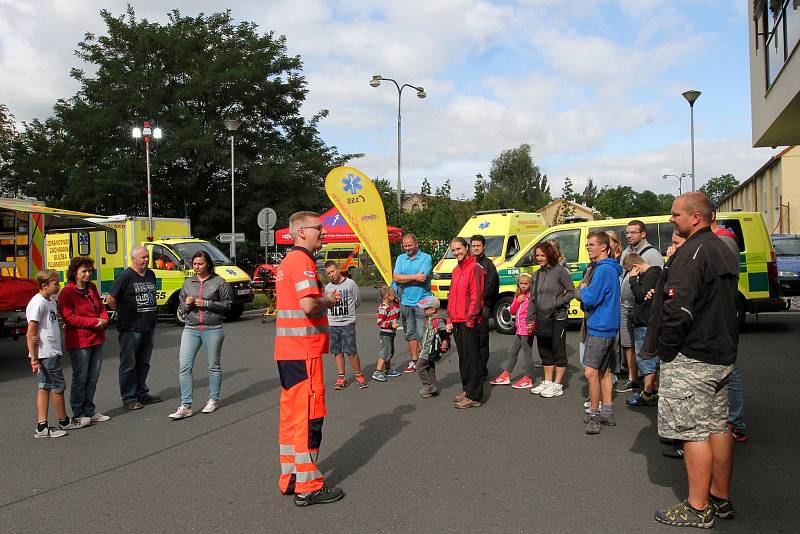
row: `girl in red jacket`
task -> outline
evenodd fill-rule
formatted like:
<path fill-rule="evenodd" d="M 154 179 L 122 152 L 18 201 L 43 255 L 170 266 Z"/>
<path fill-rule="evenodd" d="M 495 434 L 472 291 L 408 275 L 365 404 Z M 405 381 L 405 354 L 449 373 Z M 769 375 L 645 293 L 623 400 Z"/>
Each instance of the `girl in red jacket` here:
<path fill-rule="evenodd" d="M 454 397 L 455 407 L 463 409 L 481 406 L 483 391 L 483 370 L 479 351 L 481 324 L 483 320 L 483 298 L 485 271 L 470 253 L 470 248 L 465 239 L 458 237 L 451 240 L 451 250 L 458 263 L 453 272 L 448 301 L 448 332 L 453 332 L 459 356 L 459 367 L 463 387 L 463 391 Z"/>
<path fill-rule="evenodd" d="M 59 294 L 58 305 L 65 326 L 64 347 L 70 356 L 72 367 L 72 378 L 70 392 L 70 403 L 74 417 L 88 417 L 93 422 L 107 421 L 110 417 L 96 411 L 94 400 L 95 391 L 102 365 L 102 350 L 105 339 L 105 329 L 108 323 L 108 315 L 95 284 L 91 282 L 94 264 L 92 259 L 84 257 L 76 257 L 71 260 L 67 273 L 68 282 Z"/>

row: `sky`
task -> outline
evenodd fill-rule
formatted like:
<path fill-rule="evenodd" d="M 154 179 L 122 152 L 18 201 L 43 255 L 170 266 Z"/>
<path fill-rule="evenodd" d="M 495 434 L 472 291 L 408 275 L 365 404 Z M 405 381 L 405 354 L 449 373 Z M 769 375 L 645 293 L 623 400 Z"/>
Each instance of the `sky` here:
<path fill-rule="evenodd" d="M 325 108 L 331 113 L 319 125 L 323 140 L 343 153 L 363 153 L 365 157 L 349 162 L 370 176 L 397 181 L 397 89 L 390 81 L 371 88 L 369 78 L 379 75 L 426 89 L 424 100 L 407 87 L 402 94 L 402 185 L 409 192 L 418 192 L 424 177 L 436 188 L 450 178 L 454 197 L 471 198 L 476 174 L 489 175 L 492 160 L 503 151 L 529 143 L 535 163 L 548 178 L 552 196 L 560 196 L 566 176 L 571 178 L 574 190 L 581 192 L 590 177 L 598 187 L 625 185 L 658 193 L 677 193 L 678 179 L 661 177 L 691 172 L 690 107 L 680 93 L 692 88 L 703 92 L 694 107 L 696 186 L 701 186 L 708 178 L 730 173 L 743 182 L 777 151 L 771 148 L 752 149 L 748 52 L 748 0 L 329 0 L 238 0 L 234 3 L 203 0 L 131 1 L 138 18 L 164 22 L 168 10 L 179 9 L 184 16 L 230 10 L 236 21 L 254 21 L 261 31 L 286 35 L 288 52 L 302 56 L 309 92 L 302 111 L 308 118 Z M 128 1 L 0 0 L 0 99 L 21 122 L 49 116 L 57 99 L 73 96 L 79 87 L 69 76 L 70 68 L 86 68 L 73 52 L 86 32 L 103 33 L 100 9 L 123 15 Z M 688 178 L 683 180 L 684 192 L 691 186 Z"/>

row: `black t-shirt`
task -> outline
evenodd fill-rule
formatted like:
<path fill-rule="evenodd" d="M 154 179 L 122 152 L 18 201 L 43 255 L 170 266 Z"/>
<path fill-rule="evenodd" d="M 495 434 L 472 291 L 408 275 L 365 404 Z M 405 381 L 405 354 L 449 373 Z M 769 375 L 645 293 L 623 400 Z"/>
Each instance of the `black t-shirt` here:
<path fill-rule="evenodd" d="M 142 277 L 131 268 L 126 268 L 115 280 L 109 293 L 117 302 L 117 331 L 127 331 L 146 332 L 154 329 L 157 317 L 157 309 L 155 292 L 156 288 L 156 278 L 153 272 L 147 269 Z"/>

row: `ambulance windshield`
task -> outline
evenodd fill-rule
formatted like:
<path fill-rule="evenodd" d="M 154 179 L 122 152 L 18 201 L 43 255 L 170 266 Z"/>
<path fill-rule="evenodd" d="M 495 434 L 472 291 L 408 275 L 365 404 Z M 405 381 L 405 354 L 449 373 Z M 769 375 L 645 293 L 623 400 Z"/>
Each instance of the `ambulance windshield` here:
<path fill-rule="evenodd" d="M 186 268 L 191 268 L 192 262 L 192 258 L 196 252 L 203 250 L 207 252 L 216 266 L 225 265 L 233 265 L 233 262 L 211 243 L 203 241 L 197 242 L 188 242 L 173 244 L 172 246 L 182 259 Z"/>

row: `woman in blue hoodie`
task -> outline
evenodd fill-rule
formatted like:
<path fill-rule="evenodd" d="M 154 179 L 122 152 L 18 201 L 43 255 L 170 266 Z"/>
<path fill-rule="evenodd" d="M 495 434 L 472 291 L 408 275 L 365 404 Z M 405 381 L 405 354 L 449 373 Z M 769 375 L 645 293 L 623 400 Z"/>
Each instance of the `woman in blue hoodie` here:
<path fill-rule="evenodd" d="M 575 292 L 575 296 L 583 305 L 587 318 L 586 322 L 588 333 L 584 358 L 585 375 L 589 384 L 590 412 L 585 420 L 587 424 L 586 434 L 596 434 L 600 432 L 600 425 L 615 426 L 615 421 L 613 416 L 611 382 L 603 379 L 614 369 L 614 342 L 619 325 L 620 303 L 620 288 L 619 279 L 623 268 L 613 259 L 609 258 L 611 244 L 608 234 L 602 231 L 594 231 L 589 233 L 586 246 L 590 261 L 595 264 L 590 277 L 582 282 Z M 600 406 L 602 395 L 602 409 Z"/>

